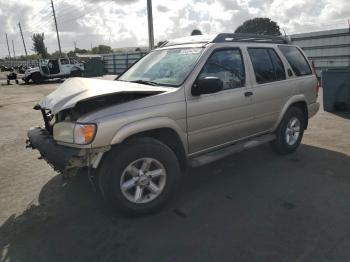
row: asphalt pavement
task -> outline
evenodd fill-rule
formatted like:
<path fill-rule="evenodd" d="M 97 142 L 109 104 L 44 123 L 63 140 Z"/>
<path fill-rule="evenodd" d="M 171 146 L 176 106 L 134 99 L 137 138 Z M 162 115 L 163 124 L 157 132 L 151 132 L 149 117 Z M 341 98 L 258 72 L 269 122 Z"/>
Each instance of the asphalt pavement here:
<path fill-rule="evenodd" d="M 57 88 L 59 83 L 36 85 L 5 85 L 1 81 L 0 93 L 0 261 L 28 262 L 33 261 L 192 261 L 350 261 L 350 114 L 345 112 L 336 115 L 321 111 L 313 118 L 298 151 L 288 156 L 280 156 L 273 153 L 267 145 L 245 151 L 200 168 L 190 169 L 184 177 L 180 188 L 172 202 L 160 213 L 148 216 L 134 218 L 122 216 L 93 193 L 84 174 L 67 183 L 42 160 L 38 160 L 39 155 L 35 150 L 25 149 L 26 129 L 41 124 L 41 114 L 31 108 L 39 99 Z"/>

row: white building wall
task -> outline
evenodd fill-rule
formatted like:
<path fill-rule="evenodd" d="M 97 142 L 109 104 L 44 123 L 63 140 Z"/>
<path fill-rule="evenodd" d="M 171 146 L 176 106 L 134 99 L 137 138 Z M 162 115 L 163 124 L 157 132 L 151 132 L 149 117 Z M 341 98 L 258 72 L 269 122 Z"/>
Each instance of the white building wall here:
<path fill-rule="evenodd" d="M 305 52 L 309 59 L 313 60 L 315 64 L 318 74 L 320 74 L 323 69 L 335 68 L 344 67 L 350 67 L 350 29 L 338 29 L 334 30 L 331 30 L 307 33 L 291 35 L 292 43 L 297 45 L 301 47 Z"/>

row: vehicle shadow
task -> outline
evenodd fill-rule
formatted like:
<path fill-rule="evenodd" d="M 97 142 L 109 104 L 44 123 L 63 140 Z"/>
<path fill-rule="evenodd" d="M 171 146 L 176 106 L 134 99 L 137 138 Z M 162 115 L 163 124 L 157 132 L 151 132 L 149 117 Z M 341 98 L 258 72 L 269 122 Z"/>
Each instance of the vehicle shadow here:
<path fill-rule="evenodd" d="M 323 257 L 336 261 L 345 261 L 349 256 L 350 232 L 348 222 L 350 218 L 350 205 L 348 200 L 350 196 L 350 155 L 307 145 L 302 145 L 297 152 L 287 156 L 277 156 L 265 146 L 253 149 L 231 156 L 212 164 L 198 168 L 189 170 L 175 199 L 161 213 L 135 218 L 122 216 L 107 205 L 91 191 L 85 177 L 79 177 L 70 183 L 64 184 L 59 176 L 54 177 L 41 190 L 38 205 L 33 205 L 19 215 L 13 214 L 0 227 L 0 261 L 37 261 L 209 261 L 292 261 L 305 260 L 322 261 Z"/>
<path fill-rule="evenodd" d="M 29 82 L 28 84 L 22 81 L 21 81 L 19 85 L 29 86 L 38 85 L 42 85 L 53 84 L 62 83 L 66 80 L 64 79 L 53 79 L 51 80 L 46 80 L 40 83 Z"/>
<path fill-rule="evenodd" d="M 346 110 L 344 109 L 342 110 L 338 110 L 334 112 L 332 112 L 330 113 L 336 115 L 345 119 L 350 119 L 350 109 Z"/>

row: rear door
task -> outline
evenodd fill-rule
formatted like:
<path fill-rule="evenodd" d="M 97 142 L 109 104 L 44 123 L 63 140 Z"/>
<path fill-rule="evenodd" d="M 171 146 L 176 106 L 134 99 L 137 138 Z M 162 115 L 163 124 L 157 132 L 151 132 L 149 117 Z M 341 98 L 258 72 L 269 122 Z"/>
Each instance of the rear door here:
<path fill-rule="evenodd" d="M 252 135 L 254 133 L 252 119 L 253 121 L 253 111 L 251 105 L 251 97 L 245 95 L 248 91 L 246 72 L 242 53 L 240 48 L 225 48 L 216 49 L 212 52 L 199 73 L 197 79 L 208 77 L 217 77 L 223 81 L 224 85 L 224 89 L 218 93 L 193 96 L 188 91 L 187 102 L 187 122 L 189 150 L 190 154 L 196 153 L 224 145 L 236 140 Z"/>
<path fill-rule="evenodd" d="M 252 70 L 252 86 L 254 110 L 255 121 L 255 129 L 256 133 L 263 133 L 272 130 L 284 105 L 293 93 L 293 80 L 287 78 L 285 66 L 278 54 L 278 51 L 273 47 L 248 47 L 247 50 Z"/>

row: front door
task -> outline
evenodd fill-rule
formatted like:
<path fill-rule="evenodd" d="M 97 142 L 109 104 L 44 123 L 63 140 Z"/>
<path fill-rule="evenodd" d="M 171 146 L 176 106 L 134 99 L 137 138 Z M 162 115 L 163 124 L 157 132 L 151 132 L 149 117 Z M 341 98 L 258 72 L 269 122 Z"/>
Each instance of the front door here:
<path fill-rule="evenodd" d="M 187 125 L 188 133 L 189 153 L 193 154 L 213 149 L 219 146 L 223 146 L 239 139 L 249 136 L 253 134 L 253 112 L 250 93 L 246 83 L 246 79 L 245 68 L 242 53 L 239 48 L 226 48 L 214 50 L 206 62 L 198 76 L 197 79 L 201 79 L 207 77 L 217 77 L 223 81 L 223 90 L 213 94 L 206 94 L 198 96 L 187 95 Z"/>

